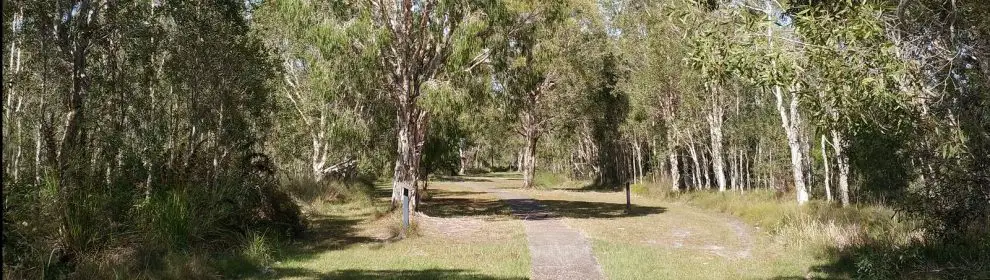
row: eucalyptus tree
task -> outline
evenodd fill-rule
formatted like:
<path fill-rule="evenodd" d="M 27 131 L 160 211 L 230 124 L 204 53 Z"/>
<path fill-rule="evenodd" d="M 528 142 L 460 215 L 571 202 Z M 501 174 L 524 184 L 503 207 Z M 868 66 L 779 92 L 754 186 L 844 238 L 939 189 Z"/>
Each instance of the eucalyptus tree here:
<path fill-rule="evenodd" d="M 838 171 L 838 183 L 839 197 L 843 206 L 849 205 L 849 180 L 850 166 L 847 148 L 859 133 L 871 128 L 883 129 L 905 113 L 900 107 L 908 101 L 900 91 L 906 88 L 900 83 L 908 73 L 903 60 L 898 56 L 896 47 L 885 29 L 885 23 L 892 20 L 892 13 L 885 13 L 879 4 L 867 3 L 823 3 L 807 7 L 796 22 L 804 46 L 804 54 L 808 57 L 809 67 L 815 74 L 816 79 L 808 99 L 814 104 L 815 115 L 828 130 Z M 886 129 L 895 129 L 900 125 L 895 125 Z"/>
<path fill-rule="evenodd" d="M 309 170 L 315 180 L 320 181 L 331 175 L 348 176 L 359 162 L 367 166 L 380 154 L 389 155 L 393 153 L 381 153 L 388 145 L 368 145 L 377 141 L 375 134 L 386 134 L 392 130 L 387 117 L 392 112 L 378 82 L 382 73 L 377 67 L 378 48 L 371 47 L 377 33 L 373 32 L 368 14 L 357 8 L 333 2 L 285 1 L 266 1 L 252 13 L 253 25 L 262 35 L 281 61 L 283 81 L 278 92 L 280 107 L 276 118 L 285 121 L 276 122 L 277 131 L 284 141 L 275 142 L 277 154 L 289 164 L 307 157 Z M 307 154 L 299 154 L 296 147 L 309 144 L 310 148 Z"/>
<path fill-rule="evenodd" d="M 693 44 L 690 56 L 690 64 L 697 68 L 700 74 L 705 77 L 702 88 L 705 93 L 702 98 L 707 110 L 704 117 L 708 125 L 711 143 L 711 153 L 714 176 L 720 192 L 726 190 L 727 184 L 723 155 L 723 126 L 725 118 L 724 111 L 730 94 L 729 87 L 732 82 L 731 77 L 737 73 L 738 65 L 744 64 L 740 60 L 735 44 L 739 39 L 735 38 L 739 24 L 733 21 L 738 19 L 738 10 L 717 10 L 708 15 L 713 19 L 710 24 L 698 28 L 692 40 Z"/>
<path fill-rule="evenodd" d="M 574 7 L 574 3 L 567 1 L 513 1 L 505 3 L 506 8 L 500 22 L 494 26 L 498 28 L 491 38 L 492 65 L 494 69 L 495 90 L 507 111 L 518 116 L 516 131 L 523 138 L 525 145 L 521 158 L 520 166 L 524 177 L 524 187 L 532 187 L 536 166 L 538 141 L 551 127 L 557 119 L 566 116 L 566 112 L 556 109 L 568 107 L 568 96 L 578 93 L 570 87 L 556 85 L 567 83 L 569 78 L 573 76 L 571 65 L 565 57 L 578 48 L 581 42 L 573 30 L 578 24 L 574 18 L 565 18 Z"/>
<path fill-rule="evenodd" d="M 915 127 L 906 148 L 911 158 L 902 162 L 909 165 L 917 175 L 908 186 L 901 205 L 909 214 L 925 219 L 931 233 L 952 239 L 968 232 L 980 234 L 978 229 L 986 229 L 990 206 L 986 198 L 990 196 L 990 188 L 985 187 L 990 180 L 987 164 L 990 160 L 990 76 L 990 21 L 990 1 L 952 1 L 920 0 L 896 2 L 891 4 L 897 16 L 896 36 L 891 36 L 901 57 L 910 62 L 913 74 L 902 80 L 906 95 L 914 97 L 910 104 L 916 111 L 912 120 Z"/>
<path fill-rule="evenodd" d="M 384 89 L 395 108 L 397 131 L 397 157 L 395 162 L 391 202 L 395 205 L 400 201 L 403 190 L 408 190 L 411 197 L 417 197 L 417 182 L 419 178 L 421 154 L 424 144 L 428 114 L 417 103 L 422 91 L 423 84 L 440 75 L 453 48 L 453 44 L 465 15 L 471 12 L 466 1 L 449 0 L 424 1 L 402 0 L 375 0 L 369 2 L 367 7 L 374 30 L 381 33 L 375 39 L 373 45 L 379 48 L 377 66 L 383 69 Z M 415 210 L 417 204 L 415 199 L 410 207 Z"/>
<path fill-rule="evenodd" d="M 4 163 L 19 170 L 16 181 L 5 181 L 4 198 L 17 202 L 5 207 L 5 233 L 16 233 L 17 239 L 4 243 L 4 250 L 24 252 L 24 261 L 70 267 L 72 258 L 119 246 L 174 250 L 209 244 L 228 244 L 237 235 L 266 223 L 277 227 L 280 233 L 299 230 L 297 217 L 270 180 L 272 169 L 266 156 L 260 153 L 267 138 L 273 104 L 269 96 L 276 70 L 263 45 L 250 32 L 245 3 L 236 1 L 185 2 L 181 1 L 21 1 L 4 3 L 5 20 L 14 19 L 10 26 L 16 40 L 4 43 L 15 56 L 11 63 L 4 63 L 4 98 L 5 104 Z M 33 150 L 34 163 L 26 165 L 17 149 Z M 16 136 L 21 130 L 33 132 L 33 141 L 23 141 Z M 9 131 L 7 119 L 24 126 Z M 24 179 L 25 174 L 33 174 L 33 180 Z"/>
<path fill-rule="evenodd" d="M 630 68 L 629 75 L 620 85 L 631 96 L 633 107 L 645 111 L 651 125 L 647 132 L 657 136 L 665 147 L 662 153 L 654 152 L 650 156 L 660 158 L 666 157 L 667 174 L 670 180 L 672 189 L 676 191 L 680 189 L 680 175 L 679 146 L 683 144 L 684 117 L 680 114 L 684 93 L 693 90 L 693 71 L 684 64 L 689 45 L 685 39 L 693 22 L 688 22 L 688 17 L 683 13 L 700 12 L 686 2 L 626 1 L 622 12 L 616 21 L 623 31 L 623 36 L 618 39 L 620 48 Z M 651 169 L 655 172 L 660 168 L 661 162 L 654 160 Z M 658 148 L 654 140 L 651 147 Z"/>

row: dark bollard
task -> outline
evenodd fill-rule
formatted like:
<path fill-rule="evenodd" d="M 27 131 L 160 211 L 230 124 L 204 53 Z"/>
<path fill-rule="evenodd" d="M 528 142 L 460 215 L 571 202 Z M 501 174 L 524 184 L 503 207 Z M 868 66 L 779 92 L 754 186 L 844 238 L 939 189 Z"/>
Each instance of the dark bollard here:
<path fill-rule="evenodd" d="M 402 229 L 401 233 L 402 237 L 406 237 L 406 231 L 408 230 L 409 226 L 409 190 L 405 188 L 403 189 L 402 210 Z"/>
<path fill-rule="evenodd" d="M 628 182 L 627 181 L 625 185 L 626 199 L 626 211 L 627 213 L 631 213 L 631 209 L 630 190 L 630 183 Z"/>

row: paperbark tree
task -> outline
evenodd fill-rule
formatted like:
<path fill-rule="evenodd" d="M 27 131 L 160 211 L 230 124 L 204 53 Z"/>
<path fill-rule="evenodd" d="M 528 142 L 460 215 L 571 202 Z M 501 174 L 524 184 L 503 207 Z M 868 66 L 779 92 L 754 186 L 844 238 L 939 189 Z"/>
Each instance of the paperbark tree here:
<path fill-rule="evenodd" d="M 432 79 L 441 72 L 452 49 L 453 34 L 457 31 L 465 12 L 459 1 L 372 0 L 370 9 L 373 24 L 385 32 L 385 36 L 380 43 L 380 53 L 379 66 L 386 71 L 384 84 L 396 111 L 395 119 L 397 128 L 397 157 L 395 161 L 391 201 L 393 206 L 398 205 L 402 197 L 403 190 L 407 190 L 413 201 L 410 205 L 411 210 L 415 211 L 418 199 L 417 184 L 419 177 L 419 166 L 424 140 L 427 118 L 427 113 L 417 105 L 423 83 Z"/>

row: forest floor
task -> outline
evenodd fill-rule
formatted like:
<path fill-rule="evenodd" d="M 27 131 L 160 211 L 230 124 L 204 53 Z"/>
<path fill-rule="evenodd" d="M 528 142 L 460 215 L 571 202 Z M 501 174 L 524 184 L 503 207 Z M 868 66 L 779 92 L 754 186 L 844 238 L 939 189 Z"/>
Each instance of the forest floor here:
<path fill-rule="evenodd" d="M 389 190 L 383 185 L 372 204 L 331 204 L 309 212 L 311 229 L 303 239 L 287 246 L 274 266 L 258 278 L 276 279 L 554 279 L 562 277 L 570 279 L 692 279 L 801 279 L 824 276 L 811 271 L 822 263 L 798 244 L 781 244 L 763 230 L 749 225 L 734 217 L 680 203 L 632 195 L 632 212 L 626 212 L 625 193 L 592 191 L 580 186 L 554 189 L 521 189 L 521 179 L 513 174 L 495 174 L 483 177 L 458 177 L 432 182 L 416 216 L 413 237 L 397 239 L 399 218 L 396 214 L 384 214 Z"/>

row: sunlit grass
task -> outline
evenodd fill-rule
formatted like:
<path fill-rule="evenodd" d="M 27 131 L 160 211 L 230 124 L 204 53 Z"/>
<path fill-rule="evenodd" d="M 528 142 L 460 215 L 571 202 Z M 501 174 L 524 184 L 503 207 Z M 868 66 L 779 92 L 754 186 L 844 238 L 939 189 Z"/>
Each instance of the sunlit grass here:
<path fill-rule="evenodd" d="M 296 244 L 274 265 L 271 272 L 257 277 L 267 279 L 366 279 L 524 279 L 528 277 L 530 266 L 526 237 L 520 221 L 496 216 L 503 215 L 496 205 L 491 211 L 481 209 L 472 216 L 460 217 L 449 211 L 424 211 L 438 216 L 415 216 L 414 233 L 403 239 L 396 238 L 400 217 L 398 212 L 387 212 L 388 206 L 387 198 L 379 197 L 371 200 L 355 200 L 344 203 L 325 203 L 313 208 L 314 225 L 324 236 L 311 236 Z M 423 202 L 420 207 L 451 207 L 452 202 L 473 202 L 477 205 L 495 205 L 489 203 L 497 199 L 488 194 L 479 193 L 450 184 L 434 182 L 430 184 L 431 198 Z M 460 231 L 452 231 L 451 228 L 468 228 Z M 379 193 L 387 186 L 378 186 Z M 484 218 L 492 215 L 496 218 Z"/>
<path fill-rule="evenodd" d="M 630 215 L 587 217 L 564 217 L 566 224 L 581 231 L 591 239 L 595 255 L 609 279 L 764 279 L 778 277 L 806 277 L 813 267 L 824 264 L 808 251 L 782 243 L 776 242 L 766 230 L 753 227 L 730 215 L 702 209 L 684 203 L 649 197 L 634 195 L 631 200 L 635 207 Z M 517 190 L 542 201 L 569 201 L 589 203 L 603 209 L 623 205 L 626 199 L 623 192 L 572 191 L 564 190 Z M 557 211 L 570 211 L 574 210 L 557 209 Z"/>

